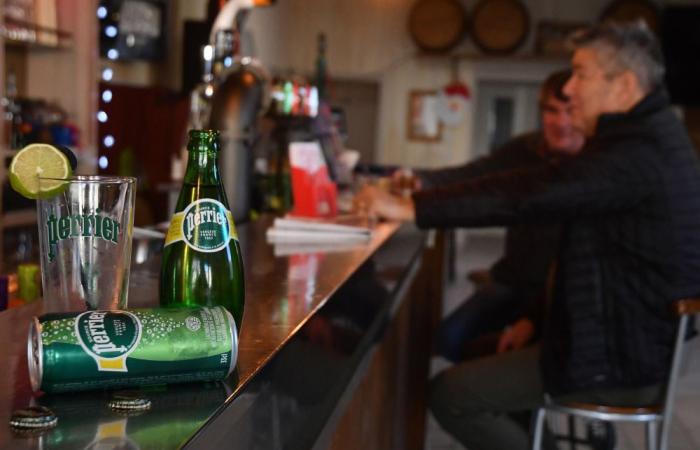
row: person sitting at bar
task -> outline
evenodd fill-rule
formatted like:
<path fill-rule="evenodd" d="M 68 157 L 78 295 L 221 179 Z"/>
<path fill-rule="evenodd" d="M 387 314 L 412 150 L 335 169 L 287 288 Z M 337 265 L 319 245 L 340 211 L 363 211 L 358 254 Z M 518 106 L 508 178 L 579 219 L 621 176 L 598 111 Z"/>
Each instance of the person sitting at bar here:
<path fill-rule="evenodd" d="M 503 256 L 488 270 L 486 279 L 477 284 L 476 292 L 446 318 L 442 322 L 436 336 L 436 352 L 453 362 L 502 350 L 520 348 L 533 338 L 536 330 L 520 326 L 508 327 L 532 308 L 537 308 L 544 298 L 546 277 L 558 247 L 559 235 L 558 224 L 515 224 L 507 228 Z M 571 70 L 561 70 L 551 74 L 542 84 L 538 101 L 543 129 L 516 137 L 488 155 L 461 166 L 435 170 L 415 170 L 421 189 L 429 189 L 471 179 L 493 172 L 523 168 L 532 168 L 545 164 L 556 164 L 559 160 L 576 155 L 584 144 L 583 134 L 573 127 L 568 98 L 561 90 L 571 75 Z"/>
<path fill-rule="evenodd" d="M 684 127 L 670 107 L 663 84 L 664 66 L 659 45 L 653 34 L 642 24 L 602 24 L 590 27 L 574 36 L 573 75 L 563 90 L 570 97 L 575 125 L 586 134 L 586 144 L 580 155 L 553 167 L 496 174 L 413 194 L 412 199 L 397 198 L 369 186 L 358 195 L 371 215 L 392 219 L 415 220 L 420 227 L 508 225 L 523 222 L 563 221 L 562 240 L 540 345 L 460 363 L 439 374 L 432 382 L 431 408 L 439 423 L 470 450 L 523 449 L 528 445 L 528 433 L 505 413 L 540 407 L 545 395 L 622 406 L 642 406 L 658 402 L 668 375 L 677 323 L 670 311 L 671 301 L 700 295 L 700 161 Z"/>

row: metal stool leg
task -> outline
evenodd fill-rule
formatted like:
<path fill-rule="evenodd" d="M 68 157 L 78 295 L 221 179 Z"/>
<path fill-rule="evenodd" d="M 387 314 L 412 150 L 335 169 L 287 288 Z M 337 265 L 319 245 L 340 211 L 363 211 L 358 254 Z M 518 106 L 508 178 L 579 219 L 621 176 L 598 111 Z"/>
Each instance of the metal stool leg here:
<path fill-rule="evenodd" d="M 531 450 L 541 450 L 546 414 L 545 408 L 538 408 L 534 417 L 533 418 L 534 428 L 533 426 L 532 445 Z"/>
<path fill-rule="evenodd" d="M 668 443 L 670 431 L 670 413 L 668 414 L 664 414 L 662 421 L 658 425 L 658 450 L 668 450 Z"/>
<path fill-rule="evenodd" d="M 646 446 L 647 450 L 658 450 L 658 423 L 653 420 L 646 423 Z"/>
<path fill-rule="evenodd" d="M 576 450 L 577 446 L 576 423 L 574 415 L 568 415 L 567 420 L 568 424 L 569 434 L 570 446 L 571 450 Z"/>

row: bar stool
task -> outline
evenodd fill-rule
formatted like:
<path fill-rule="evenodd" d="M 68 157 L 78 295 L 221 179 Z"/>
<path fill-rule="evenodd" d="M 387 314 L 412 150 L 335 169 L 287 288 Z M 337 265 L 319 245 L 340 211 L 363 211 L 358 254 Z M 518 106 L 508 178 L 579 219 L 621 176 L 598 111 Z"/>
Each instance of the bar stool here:
<path fill-rule="evenodd" d="M 646 422 L 646 450 L 667 450 L 673 407 L 675 390 L 680 369 L 682 354 L 690 317 L 700 312 L 700 299 L 684 299 L 673 303 L 673 311 L 679 318 L 679 325 L 677 331 L 670 372 L 664 397 L 663 404 L 646 407 L 619 407 L 587 403 L 561 403 L 551 400 L 537 411 L 535 419 L 532 446 L 532 450 L 541 450 L 545 420 L 548 412 L 555 412 L 587 419 L 614 422 Z"/>

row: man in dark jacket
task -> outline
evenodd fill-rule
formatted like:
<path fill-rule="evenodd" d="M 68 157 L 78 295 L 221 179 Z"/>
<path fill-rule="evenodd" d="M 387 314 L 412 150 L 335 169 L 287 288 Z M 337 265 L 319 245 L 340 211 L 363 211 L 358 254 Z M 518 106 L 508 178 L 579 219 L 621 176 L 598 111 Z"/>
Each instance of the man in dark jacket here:
<path fill-rule="evenodd" d="M 395 199 L 375 191 L 363 193 L 371 214 L 395 218 L 414 219 L 422 227 L 475 226 L 556 220 L 565 222 L 551 302 L 548 307 L 541 347 L 505 353 L 461 364 L 447 370 L 434 380 L 431 407 L 438 421 L 470 449 L 526 449 L 528 434 L 507 417 L 506 412 L 534 408 L 542 403 L 544 393 L 592 401 L 639 405 L 657 401 L 669 371 L 676 322 L 668 307 L 673 300 L 700 295 L 700 162 L 683 126 L 670 108 L 662 84 L 664 69 L 658 42 L 644 26 L 604 24 L 586 30 L 574 37 L 573 75 L 564 90 L 572 99 L 574 119 L 588 137 L 581 155 L 555 167 L 490 176 L 444 188 L 416 193 L 411 201 Z"/>
<path fill-rule="evenodd" d="M 519 349 L 534 337 L 535 330 L 528 326 L 520 327 L 516 321 L 533 308 L 540 307 L 545 296 L 545 283 L 550 266 L 555 256 L 559 240 L 559 227 L 556 223 L 545 224 L 519 223 L 507 228 L 503 254 L 487 273 L 486 279 L 477 284 L 475 292 L 446 318 L 442 322 L 436 334 L 435 347 L 437 353 L 454 362 L 510 349 Z M 430 189 L 468 180 L 499 171 L 538 167 L 549 164 L 556 164 L 563 159 L 576 155 L 582 148 L 584 141 L 583 134 L 573 126 L 570 103 L 562 89 L 572 74 L 569 69 L 552 73 L 542 84 L 539 96 L 539 106 L 542 122 L 542 129 L 513 138 L 490 154 L 461 166 L 442 169 L 416 171 L 421 189 Z"/>

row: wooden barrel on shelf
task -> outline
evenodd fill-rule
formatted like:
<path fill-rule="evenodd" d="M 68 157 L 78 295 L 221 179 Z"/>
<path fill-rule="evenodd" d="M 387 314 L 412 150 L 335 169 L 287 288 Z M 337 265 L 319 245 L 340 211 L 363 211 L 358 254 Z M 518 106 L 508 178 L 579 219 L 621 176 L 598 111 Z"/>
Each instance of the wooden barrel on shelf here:
<path fill-rule="evenodd" d="M 530 24 L 530 19 L 528 11 L 524 4 L 518 0 L 483 0 L 477 4 L 472 15 L 472 35 L 477 46 L 486 53 L 508 54 L 514 51 L 524 42 L 529 32 Z"/>
<path fill-rule="evenodd" d="M 408 25 L 410 34 L 417 46 L 427 52 L 444 52 L 449 50 L 459 43 L 466 29 L 466 19 L 465 12 L 461 4 L 456 0 L 420 0 L 415 3 L 410 12 Z"/>

